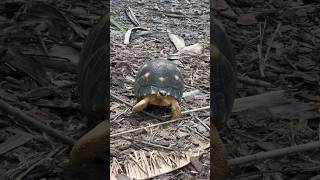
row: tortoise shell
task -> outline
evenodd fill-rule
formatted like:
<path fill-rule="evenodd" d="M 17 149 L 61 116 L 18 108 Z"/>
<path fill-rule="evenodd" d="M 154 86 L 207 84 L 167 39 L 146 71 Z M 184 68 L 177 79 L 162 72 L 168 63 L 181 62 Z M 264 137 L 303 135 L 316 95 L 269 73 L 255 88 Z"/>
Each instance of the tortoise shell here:
<path fill-rule="evenodd" d="M 134 91 L 135 95 L 138 99 L 142 99 L 145 95 L 161 93 L 159 94 L 163 95 L 169 95 L 175 97 L 179 101 L 181 100 L 184 88 L 184 83 L 183 79 L 182 74 L 176 65 L 172 62 L 168 60 L 152 60 L 143 65 L 139 71 L 135 79 Z"/>

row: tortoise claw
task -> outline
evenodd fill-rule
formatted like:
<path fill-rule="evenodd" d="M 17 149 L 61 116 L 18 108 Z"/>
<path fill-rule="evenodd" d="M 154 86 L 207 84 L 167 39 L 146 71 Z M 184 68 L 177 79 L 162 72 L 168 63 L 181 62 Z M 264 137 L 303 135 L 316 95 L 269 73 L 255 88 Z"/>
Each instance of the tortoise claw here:
<path fill-rule="evenodd" d="M 172 119 L 177 119 L 181 117 L 181 108 L 177 100 L 176 99 L 172 99 L 171 102 L 171 107 Z"/>
<path fill-rule="evenodd" d="M 141 100 L 133 107 L 132 111 L 136 113 L 139 112 L 140 112 L 145 109 L 148 105 L 150 101 L 150 97 L 149 96 L 145 96 L 147 97 L 143 97 L 145 98 Z"/>

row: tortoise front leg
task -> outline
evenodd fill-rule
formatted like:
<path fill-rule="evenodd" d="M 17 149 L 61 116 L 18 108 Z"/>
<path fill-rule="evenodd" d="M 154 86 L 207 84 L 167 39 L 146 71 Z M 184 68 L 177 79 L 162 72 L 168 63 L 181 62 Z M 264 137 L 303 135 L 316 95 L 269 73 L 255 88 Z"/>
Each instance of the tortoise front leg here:
<path fill-rule="evenodd" d="M 227 154 L 226 150 L 218 131 L 213 121 L 210 127 L 210 141 L 211 147 L 210 154 L 213 164 L 213 172 L 211 172 L 211 176 L 213 180 L 224 180 L 226 177 L 228 173 Z"/>
<path fill-rule="evenodd" d="M 94 128 L 81 137 L 72 148 L 71 155 L 71 159 L 74 161 L 80 161 L 91 160 L 102 154 L 106 151 L 107 151 L 108 147 L 106 143 L 108 143 L 107 136 L 108 131 L 109 127 L 107 127 L 107 122 L 103 121 Z"/>
<path fill-rule="evenodd" d="M 181 117 L 181 108 L 177 100 L 176 99 L 172 99 L 171 102 L 171 107 L 172 119 L 177 119 Z"/>
<path fill-rule="evenodd" d="M 145 96 L 144 99 L 143 99 L 140 101 L 134 106 L 132 111 L 135 112 L 140 112 L 144 109 L 146 108 L 150 101 L 150 97 L 149 96 Z"/>

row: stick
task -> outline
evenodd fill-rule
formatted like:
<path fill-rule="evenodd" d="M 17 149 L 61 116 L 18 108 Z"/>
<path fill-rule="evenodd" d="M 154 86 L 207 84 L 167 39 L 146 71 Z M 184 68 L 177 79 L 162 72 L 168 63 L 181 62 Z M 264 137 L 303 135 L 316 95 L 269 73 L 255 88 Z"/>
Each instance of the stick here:
<path fill-rule="evenodd" d="M 74 145 L 76 141 L 75 140 L 52 128 L 43 124 L 38 120 L 36 120 L 29 116 L 27 114 L 20 110 L 10 105 L 4 101 L 0 99 L 0 108 L 5 111 L 9 114 L 13 115 L 15 118 L 15 120 L 21 123 L 27 123 L 32 125 L 38 129 L 45 132 L 50 135 L 58 139 L 67 144 L 72 146 Z"/>
<path fill-rule="evenodd" d="M 262 57 L 262 46 L 264 35 L 265 30 L 266 26 L 266 19 L 264 22 L 264 26 L 262 30 L 261 25 L 262 27 L 261 22 L 259 27 L 260 37 L 260 42 L 257 46 L 259 61 L 259 68 L 260 74 L 263 78 L 264 76 L 265 63 Z"/>
<path fill-rule="evenodd" d="M 244 111 L 250 109 L 266 108 L 280 105 L 284 104 L 289 103 L 289 99 L 286 97 L 285 96 L 285 92 L 284 90 L 280 90 L 278 91 L 273 91 L 257 95 L 240 98 L 236 99 L 234 103 L 234 107 L 232 111 L 233 112 L 239 112 Z"/>
<path fill-rule="evenodd" d="M 274 39 L 276 35 L 276 33 L 277 35 L 280 29 L 281 25 L 281 24 L 279 21 L 276 29 L 271 38 L 271 41 L 267 49 L 267 51 L 264 58 L 264 64 L 265 64 L 269 57 L 270 52 Z"/>
<path fill-rule="evenodd" d="M 228 164 L 231 165 L 237 165 L 249 162 L 254 161 L 260 160 L 273 157 L 282 155 L 286 155 L 290 153 L 294 153 L 299 152 L 320 148 L 320 141 L 315 141 L 317 142 L 306 143 L 308 144 L 297 145 L 289 147 L 273 150 L 266 152 L 262 152 L 255 154 L 242 157 L 240 157 L 228 160 Z"/>
<path fill-rule="evenodd" d="M 268 88 L 272 87 L 274 86 L 270 83 L 265 81 L 255 79 L 248 77 L 243 77 L 239 76 L 237 79 L 241 82 L 246 83 L 252 85 L 260 86 Z"/>
<path fill-rule="evenodd" d="M 110 137 L 111 139 L 111 137 L 115 137 L 121 135 L 134 132 L 139 131 L 144 129 L 158 126 L 171 123 L 186 119 L 188 118 L 186 117 L 182 118 L 181 118 L 168 121 L 159 123 L 157 124 L 149 125 L 151 126 L 142 127 L 130 130 L 117 133 L 111 134 Z"/>

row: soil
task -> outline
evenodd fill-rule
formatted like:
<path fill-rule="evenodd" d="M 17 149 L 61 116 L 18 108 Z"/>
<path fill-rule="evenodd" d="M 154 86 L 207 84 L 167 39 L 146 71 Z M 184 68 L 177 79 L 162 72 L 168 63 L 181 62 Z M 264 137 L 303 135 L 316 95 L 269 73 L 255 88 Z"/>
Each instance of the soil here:
<path fill-rule="evenodd" d="M 169 38 L 168 31 L 183 38 L 187 46 L 198 43 L 203 46 L 203 53 L 196 55 L 187 55 L 181 54 L 179 58 L 173 60 L 181 70 L 183 74 L 185 85 L 185 92 L 198 90 L 200 92 L 195 95 L 183 98 L 180 104 L 182 111 L 186 111 L 207 106 L 209 106 L 209 95 L 210 91 L 209 78 L 210 72 L 209 68 L 210 55 L 209 50 L 210 26 L 209 1 L 197 1 L 193 2 L 181 1 L 157 1 L 150 0 L 133 2 L 111 1 L 111 14 L 115 17 L 128 29 L 135 27 L 126 14 L 125 9 L 129 6 L 134 13 L 141 26 L 149 31 L 141 30 L 133 31 L 132 36 L 128 45 L 124 45 L 124 33 L 115 28 L 111 28 L 111 70 L 112 74 L 111 93 L 126 102 L 131 104 L 135 104 L 137 100 L 133 94 L 134 80 L 135 76 L 144 63 L 153 60 L 170 58 L 177 51 L 174 45 Z M 138 150 L 150 151 L 155 150 L 163 152 L 172 152 L 176 154 L 208 144 L 210 137 L 210 131 L 203 126 L 198 119 L 210 126 L 209 116 L 210 116 L 209 110 L 187 113 L 184 120 L 150 128 L 146 128 L 143 133 L 139 132 L 130 133 L 120 136 L 112 137 L 110 141 L 111 149 L 111 156 L 117 158 L 119 163 L 123 165 L 128 158 L 128 154 Z M 131 112 L 131 108 L 116 100 L 112 100 L 111 105 L 111 134 L 147 126 L 153 124 L 162 122 L 141 113 L 136 114 Z M 204 178 L 209 176 L 210 160 L 208 149 L 201 160 L 203 164 L 202 172 L 197 172 L 193 166 L 187 166 L 177 171 L 160 176 L 160 179 Z M 152 107 L 146 110 L 158 116 L 170 114 L 170 110 L 164 111 Z"/>
<path fill-rule="evenodd" d="M 221 133 L 227 147 L 230 159 L 251 154 L 312 142 L 319 140 L 319 80 L 320 74 L 319 67 L 319 43 L 320 39 L 319 28 L 319 4 L 314 1 L 271 1 L 267 3 L 263 1 L 229 0 L 231 1 L 217 0 L 213 16 L 223 22 L 234 46 L 239 79 L 237 97 L 245 97 L 278 90 L 285 90 L 290 103 L 285 105 L 281 105 L 267 108 L 256 108 L 241 112 L 234 113 L 226 125 L 229 130 Z M 305 179 L 315 179 L 319 173 L 319 149 L 305 151 L 247 163 L 231 167 L 230 179 L 288 179 L 292 180 Z M 261 57 L 258 50 L 259 45 L 261 49 Z"/>
<path fill-rule="evenodd" d="M 215 18 L 224 24 L 233 45 L 238 69 L 238 86 L 237 99 L 278 90 L 285 90 L 288 103 L 265 108 L 255 108 L 234 112 L 220 132 L 228 151 L 229 159 L 315 141 L 319 141 L 320 99 L 319 89 L 320 83 L 319 58 L 320 54 L 319 5 L 314 1 L 290 0 L 286 1 L 216 0 L 212 10 Z M 105 12 L 107 1 L 47 1 L 52 5 L 40 4 L 37 9 L 23 1 L 13 1 L 5 0 L 0 2 L 0 99 L 21 110 L 38 121 L 59 130 L 66 136 L 78 139 L 88 129 L 79 102 L 77 82 L 77 66 L 82 45 L 89 30 Z M 140 1 L 111 1 L 111 15 L 127 30 L 135 26 L 129 19 L 124 10 L 129 6 L 137 17 L 141 27 L 149 29 L 133 31 L 129 45 L 124 44 L 125 33 L 111 26 L 111 93 L 125 102 L 111 99 L 111 134 L 121 132 L 162 122 L 141 113 L 135 115 L 125 103 L 136 104 L 136 99 L 133 93 L 133 84 L 136 73 L 145 62 L 156 59 L 166 59 L 177 51 L 170 39 L 167 30 L 182 37 L 187 46 L 199 43 L 203 46 L 203 53 L 197 56 L 182 55 L 177 59 L 173 60 L 183 72 L 186 87 L 185 92 L 200 91 L 181 100 L 182 112 L 209 106 L 209 66 L 210 10 L 208 1 L 170 1 L 141 0 Z M 77 166 L 69 166 L 70 145 L 63 143 L 60 139 L 54 138 L 32 126 L 20 121 L 0 109 L 0 179 L 101 179 L 104 175 L 97 164 Z M 183 120 L 168 124 L 112 137 L 110 141 L 111 157 L 116 157 L 120 164 L 124 164 L 128 154 L 138 150 L 149 151 L 153 150 L 178 152 L 202 146 L 209 142 L 210 132 L 198 120 L 210 125 L 208 109 L 185 114 Z M 230 167 L 229 179 L 267 179 L 314 180 L 320 175 L 319 150 L 315 149 L 241 164 Z M 199 158 L 199 162 L 161 176 L 158 179 L 206 179 L 209 175 L 210 164 L 209 149 Z M 170 110 L 147 109 L 158 116 L 170 114 Z M 197 164 L 203 166 L 200 171 L 195 170 Z"/>

